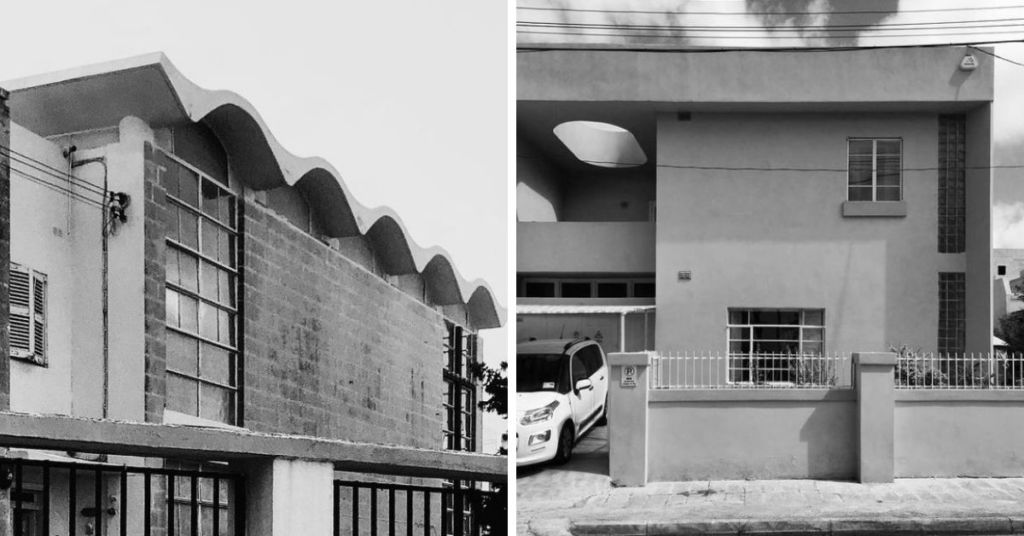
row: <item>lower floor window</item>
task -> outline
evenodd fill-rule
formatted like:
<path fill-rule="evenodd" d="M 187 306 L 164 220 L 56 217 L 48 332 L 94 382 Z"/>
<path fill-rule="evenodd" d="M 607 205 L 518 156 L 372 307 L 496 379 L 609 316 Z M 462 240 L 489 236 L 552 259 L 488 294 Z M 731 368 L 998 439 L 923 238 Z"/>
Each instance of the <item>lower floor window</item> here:
<path fill-rule="evenodd" d="M 794 382 L 801 373 L 799 357 L 820 356 L 824 353 L 824 309 L 744 309 L 730 308 L 728 312 L 729 382 L 769 383 L 774 382 Z"/>

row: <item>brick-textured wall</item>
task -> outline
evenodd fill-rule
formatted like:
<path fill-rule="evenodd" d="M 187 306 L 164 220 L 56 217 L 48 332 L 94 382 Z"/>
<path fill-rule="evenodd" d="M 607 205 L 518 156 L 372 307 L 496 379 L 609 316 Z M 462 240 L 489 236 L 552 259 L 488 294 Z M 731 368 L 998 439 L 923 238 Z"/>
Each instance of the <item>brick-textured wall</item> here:
<path fill-rule="evenodd" d="M 166 396 L 165 311 L 165 244 L 167 215 L 165 194 L 166 190 L 162 182 L 162 175 L 152 147 L 148 142 L 145 146 L 145 162 L 144 166 L 145 192 L 144 208 L 145 216 L 145 292 L 144 301 L 145 323 L 145 422 L 162 422 Z"/>
<path fill-rule="evenodd" d="M 443 419 L 442 342 L 445 328 L 441 314 L 397 289 L 256 203 L 247 202 L 244 211 L 244 406 L 245 426 L 254 430 L 440 448 Z"/>

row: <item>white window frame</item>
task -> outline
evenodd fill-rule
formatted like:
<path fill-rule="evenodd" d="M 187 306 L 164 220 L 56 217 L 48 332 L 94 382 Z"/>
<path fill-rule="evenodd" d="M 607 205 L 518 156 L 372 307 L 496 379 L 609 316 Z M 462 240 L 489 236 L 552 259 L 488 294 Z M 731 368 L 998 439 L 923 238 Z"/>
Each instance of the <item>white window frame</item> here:
<path fill-rule="evenodd" d="M 33 363 L 40 366 L 47 366 L 47 304 L 48 284 L 46 275 L 22 265 L 11 262 L 10 267 L 10 273 L 18 272 L 26 275 L 28 282 L 28 306 L 15 305 L 11 300 L 9 306 L 9 315 L 26 317 L 28 324 L 28 348 L 15 347 L 9 336 L 10 352 L 10 357 Z M 42 297 L 37 300 L 38 288 L 42 288 Z"/>
<path fill-rule="evenodd" d="M 767 354 L 758 353 L 754 351 L 755 342 L 754 333 L 754 328 L 799 328 L 798 342 L 800 347 L 798 353 L 794 356 L 812 355 L 804 353 L 804 343 L 820 341 L 805 341 L 804 329 L 821 329 L 821 339 L 822 355 L 826 354 L 826 343 L 825 308 L 807 308 L 731 307 L 727 309 L 726 346 L 728 358 L 726 380 L 728 384 L 750 385 L 755 383 L 752 374 L 750 379 L 745 381 L 737 381 L 732 379 L 733 371 L 748 370 L 749 374 L 753 371 L 752 367 L 734 367 L 733 358 L 746 358 L 749 362 Z M 800 313 L 800 324 L 752 324 L 749 319 L 752 312 L 764 310 L 795 311 Z M 732 328 L 745 328 L 749 330 L 749 347 L 746 354 L 731 352 L 731 342 L 741 342 L 745 339 L 733 339 L 731 335 Z M 804 323 L 805 314 L 809 311 L 821 311 L 822 320 L 820 325 Z M 730 313 L 736 311 L 746 312 L 749 320 L 744 324 L 733 324 L 729 318 Z M 768 382 L 771 383 L 791 385 L 793 382 Z"/>
<path fill-rule="evenodd" d="M 846 192 L 848 201 L 861 202 L 898 202 L 904 200 L 903 194 L 904 190 L 903 179 L 903 139 L 899 137 L 847 137 L 847 156 L 846 160 L 847 172 L 847 183 Z M 878 152 L 877 147 L 879 141 L 899 143 L 899 154 L 900 158 L 899 169 L 899 182 L 898 187 L 899 195 L 899 199 L 895 200 L 878 200 L 877 167 Z M 872 168 L 871 172 L 872 180 L 870 188 L 871 194 L 871 200 L 855 200 L 850 198 L 850 191 L 851 187 L 864 188 L 863 186 L 854 186 L 850 184 L 850 144 L 855 141 L 872 141 Z"/>

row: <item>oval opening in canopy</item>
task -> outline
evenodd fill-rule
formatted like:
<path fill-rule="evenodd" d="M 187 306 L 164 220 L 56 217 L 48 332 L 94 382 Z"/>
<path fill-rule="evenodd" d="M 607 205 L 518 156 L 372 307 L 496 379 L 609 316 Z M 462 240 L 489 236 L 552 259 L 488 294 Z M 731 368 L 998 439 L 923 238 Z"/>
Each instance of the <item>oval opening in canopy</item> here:
<path fill-rule="evenodd" d="M 625 129 L 612 124 L 592 121 L 569 121 L 558 125 L 553 130 L 555 135 L 573 154 L 579 160 L 596 166 L 608 168 L 623 168 L 640 166 L 647 162 L 647 157 L 632 133 Z"/>

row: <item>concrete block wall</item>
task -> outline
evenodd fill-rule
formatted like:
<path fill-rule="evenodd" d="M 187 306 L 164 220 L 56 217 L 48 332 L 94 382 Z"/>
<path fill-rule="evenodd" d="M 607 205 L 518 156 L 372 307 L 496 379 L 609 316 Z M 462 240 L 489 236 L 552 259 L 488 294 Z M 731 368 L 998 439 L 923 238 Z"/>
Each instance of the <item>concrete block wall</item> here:
<path fill-rule="evenodd" d="M 4 357 L 0 361 L 0 410 L 7 410 L 10 406 L 10 370 L 8 333 L 9 295 L 10 232 L 10 162 L 7 152 L 11 146 L 10 137 L 10 112 L 7 102 L 8 92 L 0 87 L 0 356 Z"/>
<path fill-rule="evenodd" d="M 245 426 L 254 430 L 390 443 L 429 448 L 442 448 L 444 384 L 442 380 L 444 323 L 442 314 L 423 304 L 258 204 L 247 201 L 244 210 L 244 282 Z"/>
<path fill-rule="evenodd" d="M 165 259 L 168 211 L 166 207 L 166 190 L 154 156 L 154 148 L 146 143 L 144 171 L 145 192 L 144 207 L 145 226 L 144 231 L 145 272 L 144 297 L 145 327 L 145 422 L 163 422 L 163 415 L 166 398 L 166 358 Z"/>

